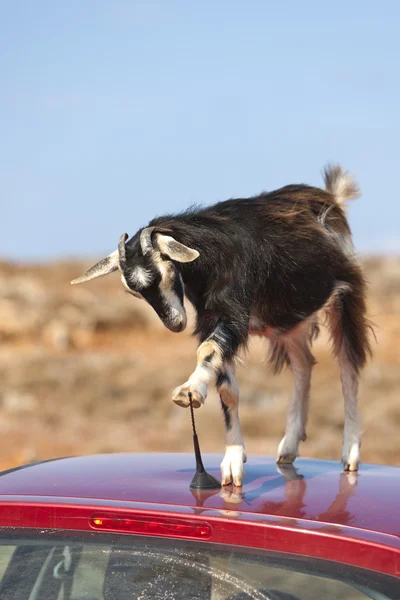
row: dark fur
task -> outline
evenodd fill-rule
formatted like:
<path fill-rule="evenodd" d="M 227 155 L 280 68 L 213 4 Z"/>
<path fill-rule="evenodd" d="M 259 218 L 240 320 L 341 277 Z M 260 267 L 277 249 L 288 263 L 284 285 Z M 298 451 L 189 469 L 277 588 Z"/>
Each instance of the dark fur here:
<path fill-rule="evenodd" d="M 225 424 L 226 429 L 229 430 L 231 429 L 231 416 L 229 407 L 225 405 L 221 398 L 221 407 L 222 407 Z"/>
<path fill-rule="evenodd" d="M 238 392 L 236 383 L 229 373 L 234 371 L 234 359 L 240 348 L 246 348 L 250 334 L 262 335 L 270 339 L 269 359 L 275 373 L 291 363 L 295 383 L 295 389 L 287 431 L 279 446 L 278 462 L 292 462 L 298 454 L 298 442 L 305 439 L 311 369 L 315 362 L 309 346 L 318 333 L 318 317 L 321 310 L 325 311 L 341 373 L 346 411 L 342 459 L 347 470 L 358 469 L 360 435 L 357 407 L 358 374 L 370 353 L 363 273 L 354 255 L 350 231 L 343 208 L 344 202 L 360 194 L 356 182 L 338 166 L 327 166 L 324 175 L 326 190 L 303 185 L 292 185 L 248 199 L 232 199 L 207 208 L 191 209 L 181 214 L 158 217 L 126 243 L 125 233 L 120 238 L 118 249 L 71 283 L 80 283 L 119 269 L 123 285 L 127 291 L 145 299 L 154 309 L 166 327 L 175 332 L 182 331 L 187 323 L 183 300 L 185 294 L 197 310 L 195 333 L 200 343 L 195 371 L 186 383 L 175 390 L 172 399 L 178 405 L 188 407 L 191 392 L 193 406 L 197 408 L 204 402 L 208 387 L 215 375 L 227 432 L 227 453 L 222 465 L 224 483 L 241 484 L 244 453 L 237 414 Z M 233 473 L 232 460 L 237 463 Z"/>
<path fill-rule="evenodd" d="M 290 185 L 275 191 L 247 199 L 232 199 L 207 208 L 189 210 L 181 214 L 156 218 L 149 224 L 157 229 L 170 230 L 174 239 L 200 252 L 199 258 L 191 263 L 173 263 L 175 270 L 175 287 L 181 295 L 178 272 L 182 276 L 185 294 L 197 310 L 196 334 L 201 342 L 208 338 L 216 340 L 221 348 L 225 359 L 229 360 L 248 342 L 250 314 L 255 314 L 264 325 L 286 333 L 324 306 L 338 285 L 346 284 L 348 290 L 339 297 L 331 314 L 334 320 L 334 350 L 338 354 L 342 347 L 356 371 L 362 367 L 369 352 L 365 314 L 364 281 L 360 268 L 343 252 L 338 236 L 350 233 L 345 214 L 330 192 L 304 185 Z M 151 268 L 150 259 L 140 257 L 138 234 L 127 243 L 127 257 L 135 255 L 135 262 Z M 289 361 L 284 350 L 278 345 L 271 349 L 270 359 L 276 373 Z M 155 284 L 143 291 L 143 295 L 157 311 L 157 274 Z"/>

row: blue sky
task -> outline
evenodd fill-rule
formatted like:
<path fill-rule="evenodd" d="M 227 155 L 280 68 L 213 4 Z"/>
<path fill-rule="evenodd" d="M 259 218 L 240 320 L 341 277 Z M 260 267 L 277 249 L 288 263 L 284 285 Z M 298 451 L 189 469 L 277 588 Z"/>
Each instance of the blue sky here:
<path fill-rule="evenodd" d="M 246 196 L 291 183 L 321 184 L 320 171 L 326 161 L 338 161 L 357 176 L 364 195 L 348 211 L 357 247 L 362 252 L 400 252 L 400 205 L 397 181 L 400 155 L 400 2 L 396 0 L 277 1 L 193 0 L 126 1 L 118 0 L 9 0 L 0 3 L 0 256 L 18 260 L 38 260 L 56 257 L 97 256 L 114 250 L 120 233 L 127 231 L 131 235 L 154 215 L 179 210 L 194 202 L 207 204 L 235 196 Z"/>

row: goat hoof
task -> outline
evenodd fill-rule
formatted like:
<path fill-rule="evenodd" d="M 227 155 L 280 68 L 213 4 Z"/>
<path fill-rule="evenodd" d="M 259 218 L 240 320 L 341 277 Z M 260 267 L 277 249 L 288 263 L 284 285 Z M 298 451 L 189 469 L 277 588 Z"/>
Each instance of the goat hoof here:
<path fill-rule="evenodd" d="M 190 403 L 188 395 L 190 391 L 192 395 L 192 402 L 193 408 L 199 408 L 204 402 L 204 398 L 198 390 L 194 390 L 190 385 L 184 385 L 175 389 L 173 393 L 172 398 L 173 402 L 178 405 L 185 408 L 189 407 Z"/>
<path fill-rule="evenodd" d="M 342 461 L 345 471 L 353 472 L 358 471 L 358 468 L 360 460 L 360 444 L 361 443 L 357 442 L 350 443 L 344 444 L 342 455 Z"/>
<path fill-rule="evenodd" d="M 288 438 L 285 434 L 285 437 L 281 441 L 278 448 L 277 453 L 277 464 L 292 464 L 298 456 L 298 438 Z"/>
<path fill-rule="evenodd" d="M 233 484 L 236 487 L 241 488 L 244 474 L 244 466 L 243 466 L 247 459 L 246 453 L 243 446 L 237 445 L 227 446 L 224 458 L 221 464 L 222 480 L 222 486 Z"/>
<path fill-rule="evenodd" d="M 284 455 L 280 455 L 277 459 L 277 463 L 280 464 L 292 464 L 295 460 L 297 456 L 294 454 L 282 454 Z"/>
<path fill-rule="evenodd" d="M 357 472 L 358 470 L 359 465 L 358 462 L 353 463 L 346 461 L 343 462 L 344 467 L 344 471 L 351 472 Z"/>

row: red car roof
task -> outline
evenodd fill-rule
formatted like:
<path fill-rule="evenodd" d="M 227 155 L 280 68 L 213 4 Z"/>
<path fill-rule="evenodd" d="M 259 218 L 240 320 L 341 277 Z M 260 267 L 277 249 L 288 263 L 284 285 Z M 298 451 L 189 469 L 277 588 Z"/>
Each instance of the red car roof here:
<path fill-rule="evenodd" d="M 277 468 L 273 457 L 249 457 L 243 489 L 228 487 L 212 492 L 193 492 L 188 488 L 195 470 L 193 454 L 107 454 L 58 459 L 0 473 L 0 501 L 27 501 L 44 500 L 50 497 L 59 501 L 107 506 L 129 507 L 133 503 L 145 506 L 158 505 L 179 511 L 183 508 L 199 514 L 203 512 L 237 516 L 241 514 L 248 520 L 259 520 L 261 516 L 276 517 L 341 525 L 400 537 L 400 520 L 398 516 L 400 492 L 400 468 L 362 464 L 358 474 L 343 473 L 340 463 L 320 460 L 297 459 L 294 467 Z M 219 477 L 220 456 L 204 454 L 203 459 L 207 471 Z"/>

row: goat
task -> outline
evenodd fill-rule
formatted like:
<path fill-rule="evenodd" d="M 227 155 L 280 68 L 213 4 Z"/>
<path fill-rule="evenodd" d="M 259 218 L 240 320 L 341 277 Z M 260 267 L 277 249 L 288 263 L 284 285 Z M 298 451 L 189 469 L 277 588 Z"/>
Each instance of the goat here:
<path fill-rule="evenodd" d="M 298 455 L 299 442 L 305 440 L 312 366 L 315 361 L 310 349 L 312 340 L 318 335 L 318 314 L 325 312 L 341 374 L 345 411 L 342 457 L 345 470 L 357 471 L 360 458 L 360 422 L 358 410 L 358 376 L 370 352 L 365 300 L 365 283 L 360 265 L 355 257 L 351 233 L 344 211 L 345 201 L 359 196 L 360 192 L 355 181 L 337 165 L 328 165 L 324 171 L 325 190 L 305 185 L 291 185 L 247 199 L 230 199 L 205 208 L 192 208 L 180 214 L 155 218 L 128 241 L 127 233 L 120 237 L 117 250 L 92 267 L 82 276 L 71 283 L 76 284 L 119 270 L 123 285 L 129 293 L 148 302 L 168 329 L 177 333 L 185 329 L 187 321 L 184 305 L 184 294 L 194 306 L 197 314 L 194 334 L 198 337 L 197 366 L 186 382 L 173 391 L 172 400 L 183 408 L 189 405 L 188 392 L 192 393 L 193 407 L 198 408 L 204 403 L 209 385 L 214 381 L 221 400 L 226 429 L 226 452 L 221 465 L 223 485 L 242 486 L 246 455 L 238 414 L 239 392 L 235 377 L 235 359 L 240 349 L 245 349 L 250 335 L 263 336 L 269 340 L 269 360 L 276 375 L 284 366 L 290 366 L 294 381 L 294 392 L 289 404 L 285 434 L 278 447 L 277 463 L 292 463 Z"/>

